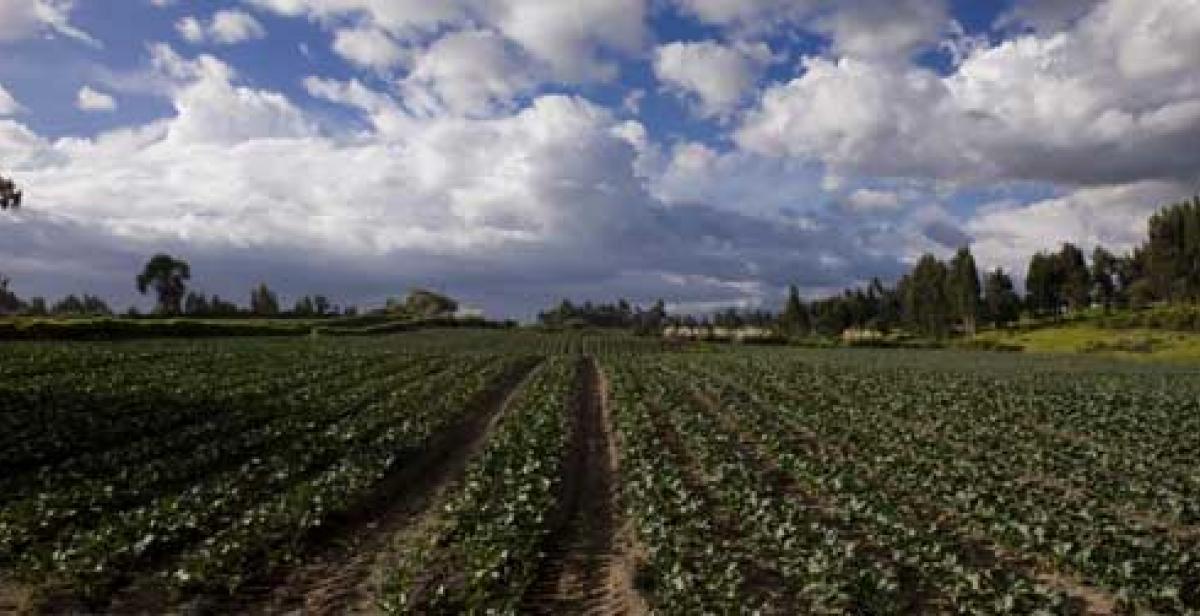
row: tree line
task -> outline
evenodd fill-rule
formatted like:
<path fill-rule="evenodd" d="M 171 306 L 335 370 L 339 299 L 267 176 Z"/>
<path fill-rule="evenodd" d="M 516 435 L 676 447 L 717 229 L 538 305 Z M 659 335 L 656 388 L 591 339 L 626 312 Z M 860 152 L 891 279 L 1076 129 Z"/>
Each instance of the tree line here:
<path fill-rule="evenodd" d="M 544 327 L 555 328 L 569 328 L 590 327 L 630 329 L 638 333 L 646 333 L 657 332 L 667 321 L 668 317 L 664 301 L 660 299 L 647 309 L 640 306 L 635 306 L 623 298 L 612 304 L 585 302 L 578 305 L 564 298 L 557 307 L 540 312 L 537 316 L 538 323 Z"/>
<path fill-rule="evenodd" d="M 1133 250 L 1119 256 L 1104 246 L 1096 246 L 1089 257 L 1074 243 L 1063 243 L 1056 251 L 1042 251 L 1030 256 L 1025 276 L 1025 294 L 1019 294 L 1011 274 L 1000 267 L 980 273 L 970 247 L 962 247 L 947 261 L 926 253 L 891 287 L 876 278 L 864 286 L 847 289 L 838 295 L 806 302 L 793 284 L 781 313 L 727 308 L 703 317 L 667 315 L 661 300 L 648 312 L 623 299 L 614 304 L 575 304 L 565 299 L 556 308 L 539 313 L 540 324 L 644 329 L 672 325 L 695 326 L 771 326 L 790 336 L 822 335 L 835 336 L 853 328 L 887 333 L 901 329 L 927 336 L 942 338 L 954 333 L 974 334 L 980 325 L 1002 328 L 1018 322 L 1023 316 L 1036 319 L 1055 319 L 1089 307 L 1137 309 L 1156 303 L 1194 303 L 1200 300 L 1200 196 L 1161 209 L 1149 219 L 1147 238 Z"/>
<path fill-rule="evenodd" d="M 946 262 L 926 253 L 892 288 L 875 279 L 864 288 L 849 289 L 837 296 L 804 303 L 794 285 L 777 322 L 781 329 L 798 336 L 813 333 L 834 335 L 853 327 L 887 332 L 899 327 L 938 338 L 957 330 L 972 335 L 981 323 L 1002 328 L 1026 315 L 1033 318 L 1057 318 L 1089 307 L 1139 309 L 1155 303 L 1194 303 L 1200 300 L 1200 196 L 1162 208 L 1149 219 L 1147 238 L 1133 250 L 1119 256 L 1103 246 L 1096 246 L 1089 259 L 1077 245 L 1063 242 L 1057 251 L 1042 251 L 1030 256 L 1026 272 L 1024 297 L 1017 294 L 1011 275 L 999 267 L 980 275 L 970 249 L 963 246 Z"/>
<path fill-rule="evenodd" d="M 1095 305 L 1112 308 L 1141 308 L 1154 303 L 1200 302 L 1200 195 L 1190 200 L 1163 207 L 1149 219 L 1147 238 L 1132 251 L 1118 256 L 1102 245 L 1094 248 L 1090 260 L 1076 244 L 1063 243 L 1057 251 L 1042 251 L 1030 257 L 1025 277 L 1025 295 L 1017 295 L 1011 275 L 999 268 L 980 274 L 969 247 L 962 247 L 946 262 L 929 253 L 922 256 L 908 273 L 890 287 L 875 277 L 866 287 L 851 288 L 836 296 L 805 302 L 793 284 L 782 312 L 727 308 L 709 317 L 669 316 L 661 299 L 646 310 L 623 299 L 613 304 L 574 304 L 565 298 L 557 307 L 539 313 L 538 322 L 547 327 L 613 327 L 652 332 L 666 325 L 774 326 L 791 335 L 836 335 L 852 327 L 887 332 L 900 328 L 939 338 L 956 331 L 973 334 L 981 323 L 1003 328 L 1026 315 L 1036 318 L 1054 318 Z M 222 317 L 249 316 L 274 317 L 315 317 L 356 315 L 358 308 L 334 306 L 324 295 L 302 296 L 289 310 L 281 306 L 278 296 L 264 283 L 251 290 L 248 309 L 224 299 L 187 290 L 192 271 L 188 262 L 160 253 L 150 259 L 135 280 L 138 293 L 156 295 L 155 315 Z M 112 315 L 112 311 L 99 297 L 72 295 L 49 306 L 43 297 L 24 301 L 9 290 L 9 280 L 0 276 L 0 314 L 59 315 Z M 393 300 L 380 312 L 421 316 L 452 313 L 458 306 L 450 298 L 420 289 L 405 300 Z M 13 181 L 0 176 L 0 210 L 19 209 L 23 195 Z"/>
<path fill-rule="evenodd" d="M 137 291 L 144 295 L 152 291 L 157 298 L 154 314 L 164 316 L 227 317 L 289 317 L 314 318 L 357 315 L 358 311 L 354 306 L 341 307 L 333 304 L 325 295 L 305 296 L 298 298 L 290 310 L 282 306 L 278 295 L 263 282 L 250 290 L 248 307 L 244 308 L 215 294 L 210 296 L 187 289 L 191 276 L 191 265 L 185 261 L 162 253 L 152 256 L 135 279 Z"/>
<path fill-rule="evenodd" d="M 324 295 L 302 296 L 289 308 L 282 305 L 277 294 L 263 282 L 250 290 L 248 306 L 244 307 L 215 294 L 210 295 L 188 289 L 192 269 L 187 262 L 167 254 L 157 254 L 150 259 L 135 278 L 135 287 L 140 294 L 154 294 L 155 306 L 150 315 L 143 315 L 135 308 L 131 308 L 123 315 L 134 317 L 144 316 L 226 318 L 260 317 L 269 318 L 311 318 L 355 316 L 359 313 L 356 306 L 341 306 L 334 304 Z M 111 307 L 101 298 L 89 295 L 70 295 L 52 305 L 39 296 L 24 300 L 10 290 L 10 279 L 0 275 L 0 315 L 75 317 L 107 317 L 115 314 Z"/>

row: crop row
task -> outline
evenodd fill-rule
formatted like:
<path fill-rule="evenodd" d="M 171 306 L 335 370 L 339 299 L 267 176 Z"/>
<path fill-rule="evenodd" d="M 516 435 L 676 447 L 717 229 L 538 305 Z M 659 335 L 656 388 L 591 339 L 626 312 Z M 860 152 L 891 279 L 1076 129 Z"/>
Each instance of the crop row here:
<path fill-rule="evenodd" d="M 1060 606 L 1064 598 L 1041 587 L 1019 570 L 982 561 L 956 537 L 932 526 L 910 523 L 886 509 L 873 509 L 860 497 L 840 499 L 796 488 L 800 483 L 753 445 L 764 435 L 741 433 L 688 389 L 689 378 L 659 370 L 657 365 L 644 364 L 638 370 L 647 377 L 636 398 L 652 401 L 658 432 L 677 442 L 675 460 L 693 468 L 691 484 L 702 493 L 703 515 L 717 524 L 716 535 L 726 542 L 716 546 L 747 578 L 725 591 L 736 603 L 721 608 L 752 607 L 764 612 L 785 613 L 798 606 L 811 613 L 942 611 L 949 609 L 961 613 L 1023 613 Z M 671 571 L 680 565 L 659 563 L 651 569 Z M 698 605 L 695 609 L 712 609 L 712 605 Z M 675 597 L 663 603 L 676 606 Z M 728 587 L 729 580 L 717 578 Z"/>
<path fill-rule="evenodd" d="M 139 434 L 139 422 L 124 422 L 124 445 L 113 442 L 47 462 L 37 471 L 6 480 L 15 491 L 0 507 L 0 565 L 32 583 L 65 585 L 84 595 L 101 599 L 133 579 L 159 576 L 167 585 L 182 589 L 233 588 L 275 566 L 295 558 L 311 530 L 356 507 L 384 477 L 420 454 L 427 442 L 477 412 L 487 393 L 511 379 L 528 361 L 522 358 L 392 356 L 360 356 L 359 361 L 301 375 L 290 390 L 272 394 L 228 397 L 226 412 L 204 414 L 203 394 L 196 394 L 195 421 L 161 435 Z M 138 415 L 145 403 L 136 400 L 123 410 Z M 171 408 L 144 412 L 168 417 Z M 179 400 L 147 397 L 161 405 Z M 118 417 L 122 409 L 106 409 Z"/>
<path fill-rule="evenodd" d="M 1107 589 L 1117 603 L 1171 614 L 1197 608 L 1200 567 L 1196 536 L 1152 525 L 1127 511 L 1129 501 L 1146 508 L 1142 515 L 1167 520 L 1189 514 L 1187 497 L 1155 498 L 1170 490 L 1161 484 L 1148 493 L 1138 487 L 1154 485 L 1138 472 L 1140 465 L 1154 464 L 1152 441 L 1139 450 L 1091 440 L 1087 421 L 1074 425 L 1075 438 L 1068 442 L 1059 434 L 1035 430 L 1028 420 L 1055 412 L 1028 398 L 1028 390 L 983 387 L 982 381 L 900 371 L 870 375 L 814 373 L 801 365 L 752 362 L 743 366 L 686 363 L 695 381 L 712 396 L 725 400 L 726 412 L 754 428 L 770 455 L 817 491 L 835 497 L 846 493 L 871 508 L 894 512 L 910 520 L 934 520 L 950 534 L 979 541 L 994 553 L 1013 554 L 1031 567 L 1078 578 L 1074 585 L 1097 585 Z M 1080 395 L 1074 399 L 1055 398 L 1066 410 L 1104 405 L 1105 398 Z M 1167 487 L 1171 478 L 1194 473 L 1194 466 L 1176 463 L 1158 469 Z M 1103 416 L 1147 412 L 1137 406 L 1111 405 Z M 1107 449 L 1113 453 L 1087 456 Z"/>
<path fill-rule="evenodd" d="M 534 578 L 540 559 L 539 552 L 559 511 L 559 496 L 571 430 L 570 403 L 579 362 L 560 356 L 545 363 L 512 399 L 481 453 L 470 463 L 458 491 L 449 499 L 439 524 L 390 572 L 381 607 L 392 613 L 513 613 Z"/>

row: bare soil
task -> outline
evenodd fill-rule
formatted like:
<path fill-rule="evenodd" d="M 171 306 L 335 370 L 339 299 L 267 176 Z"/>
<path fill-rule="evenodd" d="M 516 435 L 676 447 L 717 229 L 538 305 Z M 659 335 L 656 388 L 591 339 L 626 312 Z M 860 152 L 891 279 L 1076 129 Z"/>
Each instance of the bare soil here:
<path fill-rule="evenodd" d="M 605 380 L 592 357 L 581 361 L 574 403 L 572 445 L 566 462 L 560 526 L 548 539 L 536 579 L 525 598 L 520 612 L 534 614 L 642 614 L 646 611 L 632 584 L 636 564 L 632 561 L 635 543 L 627 526 L 621 523 L 616 488 L 618 455 L 609 417 Z"/>

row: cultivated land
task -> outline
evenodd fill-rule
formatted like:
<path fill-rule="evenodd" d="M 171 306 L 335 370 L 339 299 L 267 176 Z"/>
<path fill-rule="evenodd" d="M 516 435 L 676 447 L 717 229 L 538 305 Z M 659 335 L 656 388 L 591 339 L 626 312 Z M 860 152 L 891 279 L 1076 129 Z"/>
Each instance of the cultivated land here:
<path fill-rule="evenodd" d="M 1194 367 L 1001 353 L 692 346 L 666 348 L 655 339 L 497 331 L 427 331 L 372 338 L 169 340 L 114 343 L 4 343 L 0 350 L 0 612 L 221 613 L 647 613 L 1139 613 L 1184 614 L 1200 610 L 1200 372 Z"/>

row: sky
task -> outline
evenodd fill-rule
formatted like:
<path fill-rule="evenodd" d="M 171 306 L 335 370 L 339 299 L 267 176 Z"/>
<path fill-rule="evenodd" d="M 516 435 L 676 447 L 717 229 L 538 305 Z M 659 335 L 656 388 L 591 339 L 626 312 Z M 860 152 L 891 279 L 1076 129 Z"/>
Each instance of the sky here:
<path fill-rule="evenodd" d="M 727 306 L 776 308 L 793 282 L 811 299 L 878 277 L 893 281 L 926 251 L 943 257 L 969 244 L 982 268 L 1002 267 L 1022 278 L 1029 255 L 1065 241 L 1126 251 L 1144 237 L 1147 217 L 1157 208 L 1200 191 L 1200 0 L 13 0 L 0 0 L 0 172 L 26 189 L 26 207 L 0 214 L 0 271 L 22 297 L 97 293 L 119 308 L 154 303 L 136 294 L 133 278 L 150 255 L 166 251 L 192 263 L 194 289 L 245 302 L 251 287 L 265 280 L 287 300 L 313 292 L 365 308 L 417 286 L 441 290 L 494 316 L 526 318 L 564 298 L 650 302 L 662 297 L 676 311 L 705 311 Z"/>

